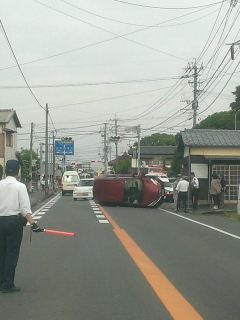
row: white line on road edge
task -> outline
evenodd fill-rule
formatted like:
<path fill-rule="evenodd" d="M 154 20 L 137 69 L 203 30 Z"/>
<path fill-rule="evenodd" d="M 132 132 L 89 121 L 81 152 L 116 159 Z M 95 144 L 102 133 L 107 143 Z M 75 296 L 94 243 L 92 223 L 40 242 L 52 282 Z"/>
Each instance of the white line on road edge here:
<path fill-rule="evenodd" d="M 38 212 L 42 211 L 42 209 L 46 207 L 52 200 L 58 198 L 59 197 L 57 194 L 56 196 L 44 205 L 40 208 L 34 212 L 32 213 L 32 217 L 33 217 L 38 214 Z"/>
<path fill-rule="evenodd" d="M 164 209 L 159 208 L 159 210 L 161 210 L 171 214 L 178 217 L 189 221 L 200 225 L 210 229 L 214 230 L 218 232 L 229 236 L 237 239 L 240 240 L 240 236 L 235 235 L 225 231 L 208 225 L 191 219 L 180 215 Z"/>

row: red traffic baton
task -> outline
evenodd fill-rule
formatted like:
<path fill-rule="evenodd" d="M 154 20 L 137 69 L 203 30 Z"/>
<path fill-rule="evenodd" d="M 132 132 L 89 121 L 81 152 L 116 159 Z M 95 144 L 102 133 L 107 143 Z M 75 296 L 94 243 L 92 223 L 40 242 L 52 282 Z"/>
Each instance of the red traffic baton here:
<path fill-rule="evenodd" d="M 75 233 L 71 232 L 60 231 L 56 230 L 47 229 L 43 229 L 43 232 L 55 234 L 66 235 L 71 236 L 75 236 Z"/>

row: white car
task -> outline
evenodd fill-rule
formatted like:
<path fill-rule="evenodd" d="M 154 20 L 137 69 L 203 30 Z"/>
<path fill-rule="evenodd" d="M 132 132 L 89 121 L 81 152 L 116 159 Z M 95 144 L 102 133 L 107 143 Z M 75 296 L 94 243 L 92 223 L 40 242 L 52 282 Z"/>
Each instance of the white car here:
<path fill-rule="evenodd" d="M 81 179 L 77 187 L 76 185 L 73 191 L 73 198 L 75 202 L 78 199 L 82 199 L 86 200 L 89 199 L 93 199 L 93 190 L 94 178 L 83 178 L 85 179 Z"/>

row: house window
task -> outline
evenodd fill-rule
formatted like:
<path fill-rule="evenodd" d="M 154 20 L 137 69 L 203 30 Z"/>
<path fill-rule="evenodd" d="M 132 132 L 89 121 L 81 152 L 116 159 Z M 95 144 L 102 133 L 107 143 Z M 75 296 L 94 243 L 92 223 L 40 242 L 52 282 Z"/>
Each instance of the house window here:
<path fill-rule="evenodd" d="M 217 174 L 222 173 L 226 182 L 227 187 L 227 191 L 224 196 L 226 201 L 230 200 L 234 200 L 237 201 L 238 199 L 238 188 L 240 181 L 240 165 L 214 165 L 213 168 L 212 173 Z"/>
<path fill-rule="evenodd" d="M 11 147 L 13 147 L 13 134 L 9 132 L 6 132 L 6 146 Z"/>

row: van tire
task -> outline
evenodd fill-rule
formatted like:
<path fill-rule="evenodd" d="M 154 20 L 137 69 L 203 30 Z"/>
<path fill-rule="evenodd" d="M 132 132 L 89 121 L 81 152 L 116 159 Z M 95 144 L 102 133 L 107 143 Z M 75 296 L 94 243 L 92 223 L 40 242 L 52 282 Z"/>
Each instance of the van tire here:
<path fill-rule="evenodd" d="M 63 195 L 64 197 L 65 193 L 62 189 L 62 197 Z"/>

